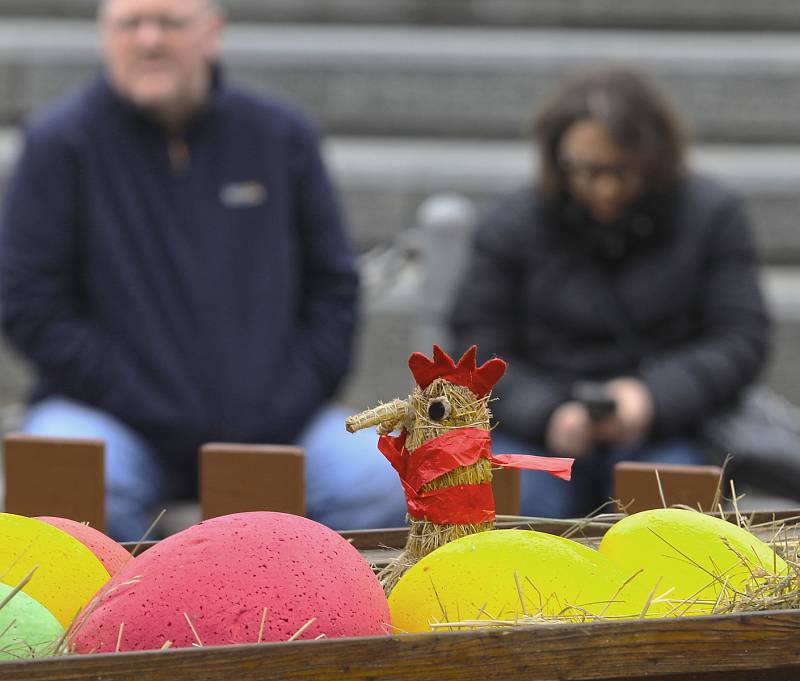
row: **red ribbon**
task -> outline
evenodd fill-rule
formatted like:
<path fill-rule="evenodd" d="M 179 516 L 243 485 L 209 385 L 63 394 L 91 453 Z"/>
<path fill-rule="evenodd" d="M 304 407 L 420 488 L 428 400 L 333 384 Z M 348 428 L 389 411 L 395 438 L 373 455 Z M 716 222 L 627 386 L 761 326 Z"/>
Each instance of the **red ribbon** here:
<path fill-rule="evenodd" d="M 493 521 L 496 516 L 491 483 L 453 486 L 424 492 L 419 491 L 425 484 L 458 467 L 471 465 L 483 458 L 500 467 L 545 471 L 564 480 L 570 480 L 573 459 L 523 455 L 492 455 L 490 431 L 476 428 L 458 428 L 447 432 L 424 443 L 412 453 L 405 449 L 406 431 L 397 436 L 381 436 L 378 447 L 398 473 L 406 495 L 409 517 L 439 524 L 474 524 Z"/>

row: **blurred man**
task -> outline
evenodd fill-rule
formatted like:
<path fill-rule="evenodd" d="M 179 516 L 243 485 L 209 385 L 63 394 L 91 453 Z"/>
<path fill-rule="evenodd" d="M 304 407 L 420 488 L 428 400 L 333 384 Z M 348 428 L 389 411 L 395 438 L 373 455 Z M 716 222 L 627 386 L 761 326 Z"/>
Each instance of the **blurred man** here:
<path fill-rule="evenodd" d="M 298 443 L 306 448 L 308 514 L 337 528 L 401 523 L 405 504 L 391 470 L 375 452 L 374 437 L 358 440 L 344 432 L 344 415 L 323 407 L 348 370 L 357 311 L 357 276 L 335 193 L 320 157 L 316 132 L 301 112 L 284 102 L 228 85 L 217 63 L 224 20 L 220 8 L 209 0 L 105 0 L 98 11 L 105 69 L 92 83 L 34 119 L 28 127 L 25 148 L 4 203 L 0 278 L 4 332 L 36 369 L 37 381 L 23 430 L 33 434 L 105 439 L 110 533 L 121 539 L 137 539 L 150 523 L 154 506 L 169 498 L 195 494 L 197 448 L 206 441 Z"/>

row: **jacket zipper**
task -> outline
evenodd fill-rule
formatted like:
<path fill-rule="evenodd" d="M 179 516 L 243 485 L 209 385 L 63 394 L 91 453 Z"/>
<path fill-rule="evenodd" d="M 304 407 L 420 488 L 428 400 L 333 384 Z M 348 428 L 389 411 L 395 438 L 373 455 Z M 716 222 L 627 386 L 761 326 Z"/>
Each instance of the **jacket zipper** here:
<path fill-rule="evenodd" d="M 190 155 L 189 148 L 184 138 L 178 136 L 169 138 L 167 145 L 167 152 L 171 169 L 175 173 L 179 173 L 186 169 L 190 162 Z"/>

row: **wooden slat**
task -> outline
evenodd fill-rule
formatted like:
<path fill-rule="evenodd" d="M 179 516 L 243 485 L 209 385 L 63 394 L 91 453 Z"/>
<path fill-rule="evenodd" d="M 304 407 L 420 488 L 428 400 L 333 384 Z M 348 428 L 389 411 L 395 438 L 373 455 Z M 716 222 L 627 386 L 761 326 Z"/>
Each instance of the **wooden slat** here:
<path fill-rule="evenodd" d="M 402 549 L 405 545 L 408 537 L 408 527 L 401 528 L 392 528 L 344 531 L 340 533 L 347 540 L 358 550 L 372 550 L 382 548 Z"/>
<path fill-rule="evenodd" d="M 240 512 L 265 510 L 289 513 L 301 516 L 305 514 L 304 476 L 304 457 L 302 448 L 282 445 L 250 445 L 219 443 L 208 443 L 201 448 L 200 459 L 200 496 L 202 515 L 204 519 Z"/>
<path fill-rule="evenodd" d="M 0 663 L 0 677 L 5 681 L 76 681 L 80 679 L 111 681 L 249 681 L 313 679 L 317 681 L 365 680 L 400 681 L 435 678 L 442 681 L 486 681 L 490 679 L 561 680 L 583 680 L 640 679 L 726 681 L 783 681 L 800 678 L 800 612 L 776 612 L 728 616 L 679 618 L 667 620 L 637 620 L 576 625 L 558 625 L 498 630 L 270 644 L 73 657 L 29 662 Z"/>
<path fill-rule="evenodd" d="M 664 507 L 664 502 L 669 506 L 680 504 L 697 509 L 699 504 L 703 511 L 711 511 L 721 481 L 722 471 L 719 466 L 700 466 L 630 462 L 620 462 L 614 468 L 614 497 L 629 514 L 645 510 Z M 659 480 L 662 487 L 659 491 Z"/>
<path fill-rule="evenodd" d="M 71 439 L 33 436 L 13 433 L 4 437 L 5 510 L 10 513 L 28 516 L 50 515 L 88 523 L 103 533 L 106 527 L 105 510 L 104 456 L 105 446 L 102 440 Z"/>
<path fill-rule="evenodd" d="M 509 515 L 516 516 L 520 514 L 520 503 L 521 495 L 520 491 L 521 479 L 519 470 L 507 468 L 500 468 L 492 471 L 493 477 L 492 483 L 495 502 L 496 515 Z"/>
<path fill-rule="evenodd" d="M 341 535 L 360 551 L 369 551 L 385 549 L 398 550 L 405 546 L 408 535 L 408 527 L 402 528 L 388 528 L 342 531 Z M 497 529 L 512 529 L 516 528 L 531 529 L 552 534 L 561 535 L 581 521 L 572 520 L 533 519 L 527 520 L 497 522 Z M 577 541 L 582 541 L 588 538 L 596 542 L 612 524 L 625 516 L 621 514 L 604 514 L 594 518 L 592 522 L 581 525 L 581 531 L 575 535 L 571 535 Z M 797 523 L 800 519 L 800 509 L 784 509 L 779 511 L 763 511 L 747 514 L 747 518 L 752 520 L 753 524 L 769 523 L 782 520 Z M 154 546 L 157 542 L 149 541 L 141 544 L 140 552 Z M 730 512 L 723 515 L 726 520 L 736 522 L 735 513 Z M 122 545 L 131 551 L 139 542 L 126 542 Z M 775 533 L 769 530 L 763 532 L 767 539 Z"/>

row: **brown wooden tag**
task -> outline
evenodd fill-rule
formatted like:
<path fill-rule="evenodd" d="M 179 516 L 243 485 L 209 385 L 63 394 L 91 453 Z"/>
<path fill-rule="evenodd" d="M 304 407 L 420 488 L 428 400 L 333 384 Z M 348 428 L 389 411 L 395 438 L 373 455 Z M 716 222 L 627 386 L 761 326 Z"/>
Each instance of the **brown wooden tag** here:
<path fill-rule="evenodd" d="M 520 486 L 521 482 L 520 471 L 516 469 L 506 468 L 499 468 L 492 471 L 492 484 L 495 502 L 495 511 L 497 515 L 505 515 L 518 516 L 520 513 Z"/>
<path fill-rule="evenodd" d="M 200 453 L 200 500 L 203 519 L 240 512 L 265 510 L 289 513 L 301 516 L 305 514 L 304 453 L 301 447 L 278 445 L 253 445 L 218 443 L 210 443 L 203 446 Z"/>
<path fill-rule="evenodd" d="M 632 513 L 655 508 L 663 508 L 665 501 L 667 506 L 682 504 L 698 510 L 698 504 L 703 511 L 713 511 L 712 506 L 720 484 L 722 471 L 719 466 L 702 466 L 629 462 L 620 462 L 615 466 L 613 495 L 621 511 Z M 659 487 L 659 479 L 664 497 L 663 501 Z"/>
<path fill-rule="evenodd" d="M 12 433 L 4 437 L 5 511 L 26 516 L 55 516 L 88 523 L 94 528 L 102 532 L 106 530 L 104 466 L 105 443 L 101 440 L 55 438 Z"/>

